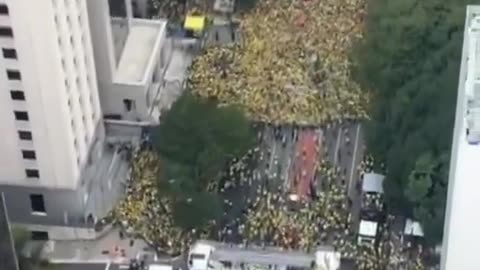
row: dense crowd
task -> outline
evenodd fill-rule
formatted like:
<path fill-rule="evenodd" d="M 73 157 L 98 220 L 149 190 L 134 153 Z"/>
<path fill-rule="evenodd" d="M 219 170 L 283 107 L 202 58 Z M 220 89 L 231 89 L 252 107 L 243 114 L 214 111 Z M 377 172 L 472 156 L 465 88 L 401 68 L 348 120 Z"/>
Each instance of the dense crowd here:
<path fill-rule="evenodd" d="M 160 163 L 157 153 L 150 151 L 142 151 L 134 156 L 130 179 L 125 198 L 113 212 L 115 218 L 127 234 L 143 238 L 160 252 L 170 254 L 178 254 L 187 248 L 189 244 L 197 238 L 205 238 L 228 242 L 235 241 L 228 237 L 236 233 L 244 244 L 278 246 L 287 249 L 310 251 L 321 245 L 332 246 L 341 254 L 342 258 L 354 260 L 359 269 L 394 269 L 400 265 L 408 264 L 410 269 L 423 269 L 417 252 L 406 249 L 399 248 L 398 238 L 387 231 L 381 236 L 378 247 L 356 244 L 355 223 L 351 215 L 351 207 L 344 183 L 339 181 L 340 170 L 331 167 L 325 162 L 319 162 L 316 167 L 324 182 L 316 193 L 315 198 L 296 202 L 288 200 L 281 188 L 274 190 L 265 187 L 265 180 L 250 171 L 249 161 L 254 155 L 262 152 L 259 147 L 249 151 L 246 156 L 231 163 L 225 174 L 227 181 L 221 181 L 212 189 L 222 194 L 240 186 L 250 186 L 255 187 L 253 199 L 247 199 L 245 205 L 240 205 L 242 215 L 229 218 L 228 224 L 211 223 L 203 231 L 207 234 L 191 231 L 185 231 L 174 225 L 171 202 L 159 195 L 156 182 Z M 362 173 L 369 169 L 374 161 L 368 158 L 361 164 Z M 235 205 L 233 201 L 225 199 L 225 213 Z"/>
<path fill-rule="evenodd" d="M 173 224 L 171 203 L 165 197 L 159 196 L 156 181 L 158 178 L 158 171 L 160 162 L 157 153 L 150 151 L 142 151 L 135 155 L 132 162 L 131 177 L 128 184 L 126 192 L 126 197 L 118 204 L 113 213 L 115 219 L 127 233 L 143 238 L 149 243 L 160 251 L 170 254 L 178 254 L 188 243 L 188 232 L 184 232 Z"/>
<path fill-rule="evenodd" d="M 288 249 L 294 249 L 309 250 L 321 244 L 328 244 L 338 241 L 329 236 L 343 233 L 347 235 L 351 234 L 349 227 L 351 217 L 348 213 L 347 202 L 343 190 L 332 183 L 330 189 L 318 193 L 318 197 L 316 200 L 301 202 L 287 201 L 282 193 L 273 193 L 266 190 L 259 190 L 259 195 L 248 210 L 245 224 L 242 228 L 242 233 L 247 241 L 257 243 L 282 247 Z"/>
<path fill-rule="evenodd" d="M 295 123 L 303 125 L 323 123 L 334 120 L 356 119 L 366 117 L 366 106 L 369 98 L 350 77 L 351 64 L 348 59 L 347 51 L 356 39 L 361 38 L 364 10 L 364 0 L 265 0 L 258 2 L 256 8 L 242 17 L 241 24 L 242 42 L 234 46 L 209 48 L 201 55 L 194 60 L 189 78 L 190 88 L 199 95 L 217 99 L 222 103 L 243 105 L 251 118 L 264 122 L 280 124 L 287 123 Z"/>

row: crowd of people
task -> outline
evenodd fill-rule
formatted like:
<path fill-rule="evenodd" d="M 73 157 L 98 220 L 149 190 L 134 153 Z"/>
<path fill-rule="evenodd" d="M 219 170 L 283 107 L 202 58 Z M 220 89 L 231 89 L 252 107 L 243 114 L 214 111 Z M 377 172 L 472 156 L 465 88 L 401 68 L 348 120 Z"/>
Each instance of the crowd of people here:
<path fill-rule="evenodd" d="M 240 29 L 242 36 L 242 42 L 233 46 L 207 48 L 204 53 L 195 59 L 189 77 L 190 89 L 201 96 L 218 99 L 221 103 L 242 105 L 252 119 L 275 124 L 294 123 L 302 125 L 313 125 L 341 119 L 354 119 L 366 117 L 366 107 L 369 98 L 351 78 L 350 73 L 351 64 L 348 59 L 347 53 L 353 42 L 360 37 L 363 23 L 364 0 L 265 0 L 258 2 L 256 8 L 242 17 Z"/>
<path fill-rule="evenodd" d="M 350 198 L 347 196 L 345 184 L 340 180 L 341 170 L 331 166 L 326 162 L 319 161 L 316 167 L 318 174 L 323 176 L 320 190 L 317 190 L 315 197 L 308 200 L 290 201 L 282 187 L 268 188 L 265 184 L 265 179 L 251 172 L 252 168 L 249 163 L 261 154 L 262 150 L 258 147 L 249 151 L 246 156 L 233 161 L 224 174 L 226 181 L 219 181 L 211 191 L 224 195 L 229 192 L 235 192 L 239 186 L 253 187 L 254 196 L 249 197 L 238 207 L 242 209 L 237 216 L 225 216 L 227 223 L 212 222 L 205 228 L 198 231 L 185 231 L 174 225 L 171 202 L 159 195 L 158 186 L 156 182 L 161 163 L 156 152 L 146 150 L 135 154 L 131 171 L 131 178 L 127 187 L 126 196 L 113 211 L 114 218 L 127 234 L 145 239 L 149 243 L 159 252 L 174 255 L 186 250 L 193 241 L 200 238 L 239 243 L 229 236 L 237 233 L 240 241 L 247 245 L 277 246 L 286 249 L 310 252 L 319 246 L 333 246 L 341 254 L 342 258 L 354 261 L 359 269 L 390 269 L 394 266 L 409 264 L 409 269 L 423 269 L 418 252 L 413 252 L 398 245 L 398 238 L 386 229 L 380 238 L 378 246 L 357 244 L 354 219 L 352 215 Z M 360 164 L 361 175 L 372 167 L 373 160 L 368 158 Z M 239 202 L 225 199 L 225 214 Z M 412 258 L 411 254 L 418 255 Z"/>
<path fill-rule="evenodd" d="M 332 244 L 335 240 L 330 236 L 341 233 L 351 234 L 349 227 L 351 217 L 348 213 L 346 197 L 341 187 L 337 187 L 331 180 L 330 189 L 318 193 L 318 199 L 309 201 L 289 201 L 282 192 L 273 192 L 266 190 L 259 191 L 259 195 L 255 201 L 250 205 L 246 215 L 245 222 L 241 231 L 246 241 L 264 245 L 279 246 L 287 249 L 308 250 L 320 245 Z"/>
<path fill-rule="evenodd" d="M 184 232 L 173 224 L 171 203 L 164 197 L 158 195 L 157 183 L 160 161 L 157 153 L 150 151 L 141 151 L 134 156 L 131 167 L 130 177 L 126 191 L 126 196 L 117 206 L 112 213 L 115 220 L 127 234 L 138 237 L 143 239 L 154 247 L 160 252 L 171 254 L 179 254 L 188 244 L 189 232 Z"/>

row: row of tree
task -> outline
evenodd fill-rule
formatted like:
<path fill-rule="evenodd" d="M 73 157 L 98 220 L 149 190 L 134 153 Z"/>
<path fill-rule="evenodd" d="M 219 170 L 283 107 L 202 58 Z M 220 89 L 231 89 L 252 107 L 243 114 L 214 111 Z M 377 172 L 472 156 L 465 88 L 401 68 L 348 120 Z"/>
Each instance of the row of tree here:
<path fill-rule="evenodd" d="M 371 119 L 367 124 L 367 142 L 369 150 L 386 163 L 388 180 L 385 185 L 388 202 L 392 210 L 413 216 L 422 222 L 426 233 L 426 239 L 431 243 L 439 243 L 442 237 L 450 152 L 452 141 L 460 58 L 466 9 L 466 5 L 476 2 L 467 0 L 369 0 L 365 36 L 354 50 L 352 59 L 355 63 L 355 73 L 364 89 L 373 90 L 374 98 L 370 113 Z"/>

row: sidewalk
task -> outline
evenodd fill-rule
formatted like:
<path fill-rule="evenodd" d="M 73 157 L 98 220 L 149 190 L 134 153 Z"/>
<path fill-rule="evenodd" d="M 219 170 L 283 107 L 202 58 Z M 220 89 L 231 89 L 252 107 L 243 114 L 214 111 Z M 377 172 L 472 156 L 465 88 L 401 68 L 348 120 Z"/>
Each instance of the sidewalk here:
<path fill-rule="evenodd" d="M 164 77 L 164 84 L 161 89 L 159 96 L 155 99 L 158 103 L 158 107 L 160 111 L 168 110 L 170 107 L 183 92 L 184 88 L 184 83 L 187 77 L 187 70 L 191 64 L 193 57 L 193 53 L 187 49 L 189 43 L 183 44 L 182 40 L 177 40 L 178 44 L 173 49 L 172 56 Z"/>
<path fill-rule="evenodd" d="M 53 263 L 94 262 L 106 262 L 123 263 L 128 262 L 131 258 L 135 258 L 146 250 L 149 250 L 148 246 L 143 240 L 128 238 L 120 239 L 118 229 L 112 229 L 109 233 L 97 240 L 54 241 L 49 242 L 44 248 L 43 256 Z"/>

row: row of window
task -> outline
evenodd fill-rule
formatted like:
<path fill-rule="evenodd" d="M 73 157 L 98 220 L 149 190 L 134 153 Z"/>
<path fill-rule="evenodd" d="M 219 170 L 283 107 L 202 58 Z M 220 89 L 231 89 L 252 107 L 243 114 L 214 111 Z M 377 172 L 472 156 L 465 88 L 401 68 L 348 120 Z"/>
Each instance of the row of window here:
<path fill-rule="evenodd" d="M 2 48 L 2 52 L 3 58 L 8 59 L 17 59 L 17 51 L 13 48 Z M 10 96 L 12 100 L 23 101 L 25 100 L 25 93 L 20 90 L 10 90 Z M 21 80 L 22 77 L 20 71 L 11 69 L 6 70 L 8 80 Z M 20 130 L 18 133 L 18 138 L 23 141 L 32 141 L 33 139 L 32 132 L 24 130 Z M 0 37 L 12 37 L 14 36 L 12 28 L 7 26 L 0 26 Z M 14 115 L 16 120 L 23 121 L 28 121 L 29 117 L 28 112 L 24 111 L 14 111 Z M 36 155 L 35 151 L 31 150 L 22 150 L 22 158 L 29 160 L 36 160 Z M 39 178 L 40 174 L 38 169 L 26 168 L 25 173 L 27 178 Z M 9 10 L 6 4 L 0 4 L 0 15 L 9 15 Z M 32 195 L 31 198 L 32 202 L 38 200 L 38 195 Z M 43 202 L 43 197 L 41 199 Z"/>
<path fill-rule="evenodd" d="M 22 130 L 18 130 L 18 138 L 23 141 L 32 141 L 33 137 L 31 131 Z M 24 111 L 14 111 L 15 119 L 18 121 L 28 121 L 29 117 L 28 112 Z M 33 150 L 22 150 L 22 158 L 28 160 L 36 160 L 37 156 L 36 157 L 36 152 Z M 39 178 L 40 174 L 38 169 L 25 169 L 25 173 L 28 179 L 29 178 Z"/>
<path fill-rule="evenodd" d="M 12 100 L 23 101 L 25 100 L 25 95 L 23 91 L 19 90 L 11 90 L 10 95 Z M 32 141 L 33 137 L 31 131 L 21 130 L 18 133 L 18 138 L 23 141 Z M 29 116 L 27 111 L 14 111 L 14 116 L 17 121 L 29 121 Z M 29 160 L 36 160 L 36 155 L 35 151 L 31 150 L 22 150 L 22 158 Z M 7 70 L 7 75 L 8 79 L 13 80 L 21 80 L 21 75 L 19 71 L 15 70 Z M 39 178 L 40 174 L 38 169 L 32 169 L 28 168 L 30 169 L 25 169 L 25 173 L 28 178 Z M 4 53 L 5 56 L 5 50 Z"/>

